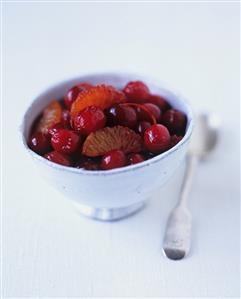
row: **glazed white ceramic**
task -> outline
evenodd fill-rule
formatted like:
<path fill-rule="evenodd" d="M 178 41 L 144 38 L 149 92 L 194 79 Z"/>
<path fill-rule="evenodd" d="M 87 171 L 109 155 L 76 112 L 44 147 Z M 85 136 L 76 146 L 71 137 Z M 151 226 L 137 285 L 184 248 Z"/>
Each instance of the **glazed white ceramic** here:
<path fill-rule="evenodd" d="M 175 171 L 183 159 L 187 150 L 188 142 L 191 136 L 193 124 L 192 113 L 188 104 L 181 96 L 165 88 L 162 84 L 141 76 L 125 74 L 108 73 L 106 74 L 96 74 L 78 77 L 74 79 L 62 82 L 56 85 L 51 87 L 37 97 L 32 103 L 24 115 L 22 127 L 22 134 L 24 146 L 38 166 L 41 173 L 47 181 L 61 192 L 65 193 L 67 197 L 72 199 L 78 203 L 85 205 L 91 208 L 100 208 L 111 209 L 127 207 L 144 202 L 151 197 L 153 191 L 166 182 Z M 89 82 L 93 84 L 101 83 L 105 83 L 113 85 L 118 88 L 122 88 L 127 82 L 133 80 L 142 80 L 147 83 L 152 93 L 162 95 L 168 99 L 172 106 L 184 112 L 187 116 L 187 129 L 184 138 L 174 147 L 168 151 L 148 160 L 138 164 L 108 171 L 90 171 L 69 167 L 65 167 L 51 162 L 38 155 L 28 148 L 27 144 L 27 140 L 32 123 L 42 110 L 51 100 L 61 98 L 67 91 L 72 86 L 82 81 Z"/>

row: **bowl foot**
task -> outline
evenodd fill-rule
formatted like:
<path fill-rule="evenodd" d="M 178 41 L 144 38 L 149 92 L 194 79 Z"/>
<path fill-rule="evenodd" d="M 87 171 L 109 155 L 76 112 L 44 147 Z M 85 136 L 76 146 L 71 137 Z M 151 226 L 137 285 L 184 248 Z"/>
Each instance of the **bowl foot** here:
<path fill-rule="evenodd" d="M 140 203 L 136 203 L 127 207 L 113 208 L 96 208 L 85 205 L 78 204 L 74 203 L 80 213 L 81 214 L 90 218 L 102 221 L 114 221 L 122 219 L 130 216 L 134 214 L 144 208 L 145 204 L 146 203 L 142 202 Z"/>

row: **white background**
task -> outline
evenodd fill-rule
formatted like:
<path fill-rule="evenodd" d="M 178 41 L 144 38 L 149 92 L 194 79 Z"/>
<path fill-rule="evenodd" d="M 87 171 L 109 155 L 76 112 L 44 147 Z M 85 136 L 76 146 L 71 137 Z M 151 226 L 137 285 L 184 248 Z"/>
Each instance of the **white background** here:
<path fill-rule="evenodd" d="M 239 3 L 52 3 L 19 3 L 3 3 L 3 10 L 3 172 L 4 199 L 3 204 L 3 297 L 197 297 L 238 297 L 240 277 L 239 242 L 240 231 L 239 214 L 239 20 Z M 32 164 L 22 149 L 17 132 L 23 113 L 31 99 L 48 86 L 60 80 L 87 73 L 111 70 L 131 71 L 156 77 L 172 85 L 187 97 L 196 111 L 209 110 L 217 113 L 222 120 L 219 146 L 207 162 L 200 165 L 190 197 L 190 206 L 194 219 L 192 252 L 189 257 L 179 262 L 169 261 L 161 254 L 161 243 L 168 214 L 177 199 L 183 170 L 179 171 L 162 190 L 155 195 L 145 210 L 131 218 L 113 223 L 102 223 L 79 216 L 66 199 L 42 181 Z"/>

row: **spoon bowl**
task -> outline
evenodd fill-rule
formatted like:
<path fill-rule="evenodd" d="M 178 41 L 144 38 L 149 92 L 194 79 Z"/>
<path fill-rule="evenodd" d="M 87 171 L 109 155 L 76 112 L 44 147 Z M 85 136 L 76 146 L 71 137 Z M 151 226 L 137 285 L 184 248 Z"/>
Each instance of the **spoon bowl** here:
<path fill-rule="evenodd" d="M 191 139 L 190 146 L 189 154 L 196 155 L 201 159 L 205 159 L 212 151 L 215 147 L 217 143 L 218 139 L 218 134 L 219 130 L 220 122 L 217 116 L 213 114 L 204 113 L 197 115 L 196 122 L 196 126 L 195 126 L 193 135 Z"/>

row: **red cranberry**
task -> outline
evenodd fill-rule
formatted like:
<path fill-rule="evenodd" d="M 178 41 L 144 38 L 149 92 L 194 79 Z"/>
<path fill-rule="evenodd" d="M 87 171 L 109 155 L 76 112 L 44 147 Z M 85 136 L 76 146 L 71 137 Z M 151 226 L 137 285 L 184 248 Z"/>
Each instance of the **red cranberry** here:
<path fill-rule="evenodd" d="M 162 152 L 166 150 L 170 147 L 170 135 L 166 127 L 162 125 L 158 124 L 154 124 L 156 125 L 153 125 L 145 131 L 144 136 L 144 143 L 146 148 L 150 151 L 154 153 L 158 153 Z"/>
<path fill-rule="evenodd" d="M 63 110 L 62 113 L 62 123 L 64 128 L 70 128 L 70 114 L 69 110 Z"/>
<path fill-rule="evenodd" d="M 140 121 L 146 121 L 152 123 L 153 123 L 153 117 L 155 120 L 155 118 L 151 111 L 146 107 L 142 104 L 138 104 L 137 108 L 136 106 L 137 119 Z"/>
<path fill-rule="evenodd" d="M 45 154 L 44 157 L 50 161 L 61 165 L 67 166 L 71 166 L 71 162 L 69 158 L 68 156 L 67 158 L 67 156 L 56 151 L 52 151 L 52 152 Z"/>
<path fill-rule="evenodd" d="M 129 164 L 136 164 L 144 161 L 144 157 L 140 154 L 138 154 L 132 153 L 134 154 L 130 154 L 128 157 L 128 160 Z"/>
<path fill-rule="evenodd" d="M 160 108 L 162 112 L 165 112 L 166 110 L 171 108 L 169 104 L 166 100 L 166 99 L 161 96 L 157 95 L 150 95 L 148 99 L 148 102 L 156 105 Z"/>
<path fill-rule="evenodd" d="M 51 146 L 48 138 L 44 134 L 40 132 L 35 132 L 31 137 L 29 141 L 29 147 L 35 152 L 42 155 L 48 152 L 51 148 Z"/>
<path fill-rule="evenodd" d="M 53 135 L 51 139 L 51 143 L 54 149 L 59 152 L 65 154 L 70 154 L 76 151 L 78 148 L 80 144 L 80 136 L 75 133 L 72 131 L 66 129 L 63 129 L 59 130 Z"/>
<path fill-rule="evenodd" d="M 185 134 L 186 120 L 187 122 L 186 117 L 184 113 L 178 110 L 172 109 L 170 109 L 165 112 L 162 118 L 162 122 L 168 129 L 171 134 L 175 134 L 176 133 L 181 134 Z"/>
<path fill-rule="evenodd" d="M 80 92 L 82 92 L 91 88 L 93 86 L 88 83 L 81 83 L 77 85 L 72 87 L 67 93 L 64 99 L 64 102 L 67 108 L 70 109 L 72 104 L 76 99 Z"/>
<path fill-rule="evenodd" d="M 160 109 L 157 105 L 151 103 L 147 103 L 143 105 L 152 113 L 158 123 L 160 120 L 161 115 L 161 111 Z"/>
<path fill-rule="evenodd" d="M 140 121 L 137 126 L 136 130 L 139 134 L 143 136 L 146 129 L 150 127 L 151 125 L 149 122 L 145 121 Z"/>
<path fill-rule="evenodd" d="M 76 86 L 75 86 L 71 88 L 67 93 L 64 99 L 64 103 L 69 110 L 72 104 L 76 99 L 79 93 L 80 92 L 78 87 Z"/>
<path fill-rule="evenodd" d="M 64 129 L 63 125 L 62 123 L 59 123 L 55 124 L 48 129 L 48 135 L 50 138 L 57 132 L 62 129 Z"/>
<path fill-rule="evenodd" d="M 183 136 L 172 135 L 171 138 L 170 147 L 173 147 L 182 140 Z"/>
<path fill-rule="evenodd" d="M 103 156 L 101 162 L 101 169 L 106 170 L 108 170 L 125 166 L 126 164 L 126 157 L 123 151 L 119 150 L 113 150 Z"/>
<path fill-rule="evenodd" d="M 73 120 L 73 125 L 74 129 L 80 133 L 85 136 L 89 135 L 92 132 L 94 132 L 105 127 L 106 122 L 106 118 L 104 112 L 99 108 L 95 106 L 89 106 L 77 114 Z"/>
<path fill-rule="evenodd" d="M 132 108 L 132 107 L 121 105 L 115 105 L 111 107 L 106 111 L 107 120 L 109 125 L 111 126 L 116 125 L 120 125 L 132 128 L 136 125 L 137 119 L 137 115 L 135 109 Z"/>
<path fill-rule="evenodd" d="M 148 88 L 143 82 L 139 81 L 131 81 L 133 82 L 129 82 L 125 87 L 124 90 L 123 90 L 128 100 L 134 102 L 143 103 L 149 96 L 149 90 Z"/>

